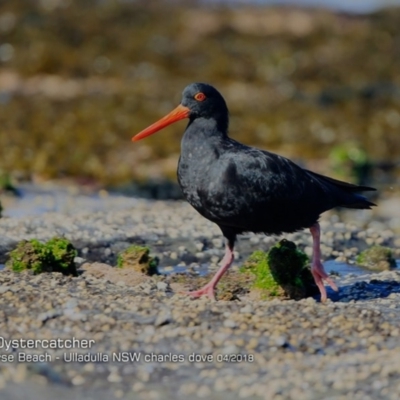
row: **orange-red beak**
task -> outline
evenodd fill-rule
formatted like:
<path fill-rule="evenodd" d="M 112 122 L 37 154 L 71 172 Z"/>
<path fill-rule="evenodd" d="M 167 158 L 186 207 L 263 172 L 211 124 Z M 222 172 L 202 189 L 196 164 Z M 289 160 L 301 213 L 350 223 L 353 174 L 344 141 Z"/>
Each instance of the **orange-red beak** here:
<path fill-rule="evenodd" d="M 174 110 L 164 117 L 139 133 L 135 135 L 132 139 L 132 141 L 137 141 L 142 139 L 153 134 L 167 126 L 182 119 L 189 117 L 190 109 L 187 107 L 180 105 L 178 105 Z"/>

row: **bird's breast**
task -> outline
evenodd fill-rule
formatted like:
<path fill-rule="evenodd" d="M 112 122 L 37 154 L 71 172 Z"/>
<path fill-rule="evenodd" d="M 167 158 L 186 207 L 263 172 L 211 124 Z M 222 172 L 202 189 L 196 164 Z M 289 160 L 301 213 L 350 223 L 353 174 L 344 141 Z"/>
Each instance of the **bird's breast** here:
<path fill-rule="evenodd" d="M 238 181 L 236 168 L 234 164 L 227 164 L 222 160 L 217 157 L 215 153 L 211 156 L 193 159 L 195 158 L 188 153 L 181 157 L 178 166 L 178 180 L 185 198 L 193 207 L 205 217 L 215 222 L 219 222 L 238 213 L 243 213 L 240 193 L 242 189 Z"/>

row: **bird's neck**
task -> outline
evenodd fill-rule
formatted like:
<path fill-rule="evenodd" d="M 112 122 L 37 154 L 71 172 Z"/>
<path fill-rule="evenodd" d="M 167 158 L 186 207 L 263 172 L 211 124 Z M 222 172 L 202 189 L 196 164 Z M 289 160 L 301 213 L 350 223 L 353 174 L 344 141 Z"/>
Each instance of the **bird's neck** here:
<path fill-rule="evenodd" d="M 182 146 L 187 143 L 193 146 L 196 143 L 203 143 L 205 142 L 210 145 L 216 144 L 227 139 L 228 119 L 223 119 L 205 118 L 201 117 L 189 121 L 189 123 L 185 131 L 184 136 L 182 140 Z"/>
<path fill-rule="evenodd" d="M 226 141 L 229 141 L 226 131 L 220 131 L 215 120 L 197 118 L 190 121 L 181 142 L 181 152 L 178 165 L 178 181 L 187 200 L 196 208 L 196 201 L 194 197 L 193 186 L 193 182 L 197 182 L 208 179 L 210 175 L 210 171 L 215 161 L 219 159 L 226 146 L 225 145 Z"/>

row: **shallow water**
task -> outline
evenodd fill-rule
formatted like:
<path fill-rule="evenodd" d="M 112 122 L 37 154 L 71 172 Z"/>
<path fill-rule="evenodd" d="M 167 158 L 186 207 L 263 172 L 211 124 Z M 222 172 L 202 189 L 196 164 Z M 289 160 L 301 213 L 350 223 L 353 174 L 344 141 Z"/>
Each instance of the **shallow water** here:
<path fill-rule="evenodd" d="M 348 274 L 352 274 L 357 276 L 362 275 L 374 273 L 375 271 L 368 270 L 356 265 L 352 265 L 340 262 L 336 262 L 335 260 L 326 260 L 323 264 L 327 272 L 330 273 L 338 274 L 339 276 L 343 276 Z M 171 269 L 170 267 L 158 267 L 160 274 L 183 273 L 188 272 L 188 267 L 186 266 L 177 265 Z M 195 272 L 202 276 L 203 276 L 209 273 L 208 266 L 207 264 L 198 264 L 200 265 L 189 269 Z M 397 267 L 400 271 L 400 259 L 396 261 Z"/>
<path fill-rule="evenodd" d="M 130 207 L 134 205 L 136 201 L 134 198 L 128 198 L 121 195 L 104 192 L 104 194 L 94 193 L 89 195 L 77 193 L 72 190 L 65 189 L 57 187 L 48 189 L 37 188 L 32 185 L 23 185 L 20 191 L 20 197 L 8 199 L 8 202 L 4 202 L 3 216 L 7 217 L 18 218 L 30 216 L 36 216 L 51 212 L 75 213 L 78 205 L 80 211 L 94 212 L 108 210 L 111 202 L 113 210 Z"/>
<path fill-rule="evenodd" d="M 373 273 L 377 271 L 371 271 L 358 266 L 334 261 L 335 260 L 329 260 L 323 263 L 325 268 L 328 273 L 332 272 L 341 276 L 351 274 L 357 276 Z M 194 267 L 190 267 L 179 265 L 176 266 L 171 269 L 171 267 L 158 267 L 159 272 L 162 274 L 168 275 L 172 273 L 185 273 L 189 271 L 189 270 L 199 274 L 199 276 L 204 276 L 209 273 L 208 264 L 200 264 Z M 400 259 L 396 260 L 397 267 L 400 271 Z M 0 263 L 0 270 L 4 269 L 5 265 Z"/>

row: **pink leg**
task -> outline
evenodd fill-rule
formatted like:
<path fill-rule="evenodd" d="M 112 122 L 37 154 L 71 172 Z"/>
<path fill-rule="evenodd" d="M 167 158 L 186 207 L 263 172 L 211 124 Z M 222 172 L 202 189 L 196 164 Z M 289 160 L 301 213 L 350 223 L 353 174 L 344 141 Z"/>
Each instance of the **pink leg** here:
<path fill-rule="evenodd" d="M 233 247 L 228 244 L 226 246 L 226 251 L 224 256 L 221 262 L 221 266 L 210 282 L 200 289 L 195 291 L 187 292 L 185 293 L 193 297 L 200 297 L 205 295 L 214 300 L 215 300 L 215 295 L 214 291 L 219 281 L 224 274 L 231 265 L 234 259 L 233 251 Z"/>
<path fill-rule="evenodd" d="M 328 275 L 325 270 L 321 262 L 320 241 L 320 227 L 318 223 L 315 223 L 310 229 L 313 239 L 313 252 L 311 268 L 311 272 L 314 278 L 315 282 L 319 289 L 321 294 L 321 302 L 327 301 L 327 295 L 326 290 L 324 286 L 323 281 L 324 280 L 328 283 L 333 290 L 338 291 L 337 285 L 334 282 Z"/>

